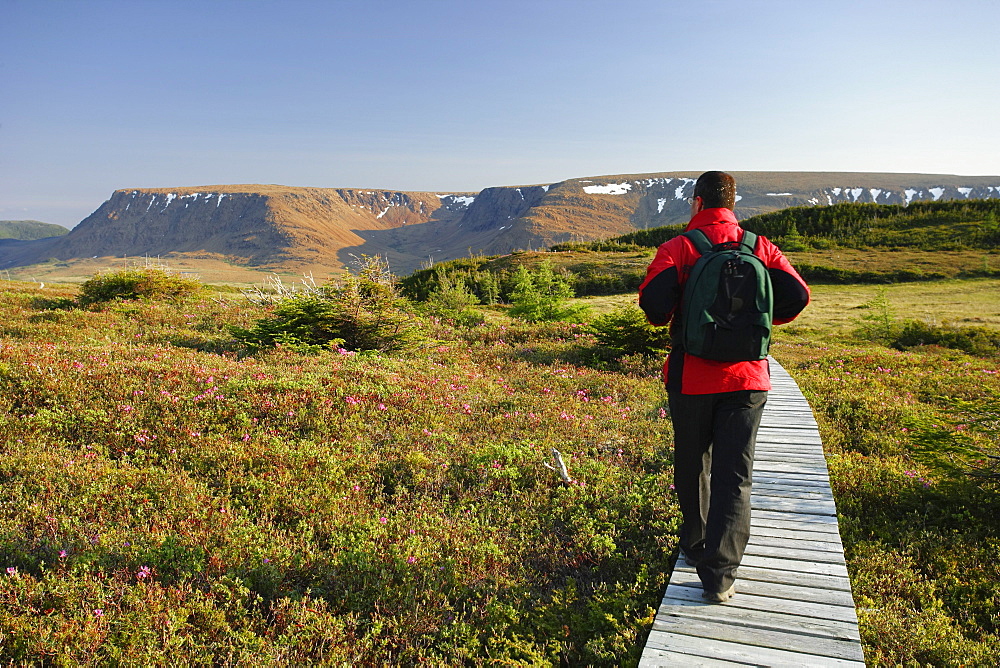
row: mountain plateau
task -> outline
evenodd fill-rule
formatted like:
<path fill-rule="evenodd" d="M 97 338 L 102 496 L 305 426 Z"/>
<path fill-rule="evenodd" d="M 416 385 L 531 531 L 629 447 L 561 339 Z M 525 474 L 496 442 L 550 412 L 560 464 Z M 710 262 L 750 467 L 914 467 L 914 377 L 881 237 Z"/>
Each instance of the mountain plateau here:
<path fill-rule="evenodd" d="M 123 258 L 156 258 L 171 265 L 178 262 L 194 270 L 207 261 L 231 269 L 235 281 L 260 272 L 337 274 L 357 256 L 378 254 L 387 258 L 395 274 L 403 275 L 429 263 L 475 254 L 495 255 L 573 240 L 587 241 L 687 220 L 696 171 L 578 178 L 545 185 L 490 187 L 478 193 L 436 193 L 365 189 L 292 187 L 271 185 L 237 185 L 184 188 L 133 188 L 120 190 L 66 235 L 34 240 L 0 239 L 0 268 L 14 275 L 45 275 L 52 279 L 79 273 L 80 264 L 107 264 Z M 733 172 L 738 184 L 737 216 L 741 218 L 792 206 L 820 206 L 850 201 L 903 205 L 922 200 L 1000 198 L 1000 177 L 829 172 Z"/>

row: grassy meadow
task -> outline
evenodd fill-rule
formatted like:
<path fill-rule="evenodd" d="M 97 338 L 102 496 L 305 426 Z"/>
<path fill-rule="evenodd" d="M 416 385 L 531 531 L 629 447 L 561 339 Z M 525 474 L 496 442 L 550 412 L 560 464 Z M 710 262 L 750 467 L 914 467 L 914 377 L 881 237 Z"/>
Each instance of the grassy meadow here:
<path fill-rule="evenodd" d="M 472 663 L 615 664 L 636 657 L 669 571 L 677 523 L 669 476 L 669 429 L 653 362 L 641 358 L 610 371 L 579 365 L 577 352 L 591 338 L 574 324 L 526 325 L 510 321 L 464 330 L 427 322 L 424 344 L 407 354 L 387 355 L 332 349 L 310 356 L 282 348 L 253 357 L 236 357 L 227 325 L 246 326 L 269 310 L 235 295 L 201 295 L 176 304 L 152 301 L 118 302 L 90 308 L 63 308 L 76 292 L 0 283 L 0 423 L 2 499 L 0 524 L 0 658 L 11 664 L 244 665 Z M 551 447 L 560 450 L 574 482 L 567 484 L 549 467 Z"/>
<path fill-rule="evenodd" d="M 484 322 L 459 324 L 434 316 L 413 316 L 421 339 L 403 352 L 357 352 L 333 344 L 316 351 L 283 344 L 251 355 L 232 332 L 246 331 L 276 308 L 232 292 L 203 291 L 176 301 L 142 300 L 73 305 L 79 290 L 0 281 L 0 482 L 0 660 L 11 665 L 635 665 L 672 567 L 679 519 L 672 491 L 671 432 L 656 356 L 608 354 L 586 324 L 528 323 L 510 318 L 504 306 L 482 307 Z M 887 346 L 903 319 L 915 317 L 1000 330 L 996 279 L 975 279 L 890 285 L 818 285 L 810 309 L 779 333 L 771 352 L 799 382 L 821 425 L 869 665 L 991 665 L 1000 652 L 1000 502 L 995 455 L 1000 454 L 1000 356 L 981 332 L 976 356 L 943 345 Z M 591 307 L 587 321 L 634 297 L 621 295 L 574 300 Z M 552 448 L 560 452 L 572 482 L 556 472 Z"/>

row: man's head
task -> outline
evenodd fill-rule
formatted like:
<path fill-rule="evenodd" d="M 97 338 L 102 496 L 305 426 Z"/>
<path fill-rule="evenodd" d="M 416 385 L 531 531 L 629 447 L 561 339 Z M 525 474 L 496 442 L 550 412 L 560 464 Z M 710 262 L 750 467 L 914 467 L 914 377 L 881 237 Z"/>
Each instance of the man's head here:
<path fill-rule="evenodd" d="M 720 171 L 709 171 L 701 175 L 696 182 L 693 196 L 695 200 L 701 199 L 701 209 L 714 208 L 723 208 L 734 209 L 736 198 L 736 187 L 734 178 L 730 174 Z"/>

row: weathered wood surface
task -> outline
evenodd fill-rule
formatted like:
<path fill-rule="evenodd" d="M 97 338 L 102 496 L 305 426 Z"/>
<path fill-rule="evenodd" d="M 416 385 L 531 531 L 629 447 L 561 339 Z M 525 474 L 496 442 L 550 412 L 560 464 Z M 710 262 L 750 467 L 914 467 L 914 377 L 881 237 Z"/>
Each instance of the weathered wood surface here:
<path fill-rule="evenodd" d="M 701 599 L 702 587 L 695 570 L 678 560 L 646 644 L 639 666 L 864 666 L 856 613 L 818 428 L 810 408 L 790 376 L 772 359 L 772 384 L 757 440 L 752 497 L 751 537 L 736 582 L 736 595 L 725 604 L 710 604 Z"/>

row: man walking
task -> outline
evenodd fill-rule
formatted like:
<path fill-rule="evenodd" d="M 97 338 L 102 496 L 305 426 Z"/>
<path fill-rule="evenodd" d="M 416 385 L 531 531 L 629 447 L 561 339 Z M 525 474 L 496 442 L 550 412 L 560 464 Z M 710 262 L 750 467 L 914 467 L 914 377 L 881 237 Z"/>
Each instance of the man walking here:
<path fill-rule="evenodd" d="M 682 516 L 680 546 L 687 563 L 696 567 L 704 588 L 703 597 L 712 602 L 725 602 L 734 594 L 736 573 L 749 538 L 751 478 L 756 434 L 771 382 L 767 358 L 733 362 L 707 359 L 686 353 L 680 338 L 681 297 L 692 268 L 701 255 L 687 236 L 677 236 L 660 246 L 639 289 L 639 304 L 652 325 L 671 325 L 673 343 L 663 371 L 674 432 L 674 480 Z M 698 177 L 691 202 L 691 219 L 686 230 L 701 230 L 713 245 L 739 241 L 744 233 L 735 216 L 736 186 L 732 175 L 712 170 Z M 809 302 L 809 289 L 778 248 L 764 237 L 758 237 L 755 252 L 768 271 L 773 292 L 773 324 L 789 323 Z"/>

